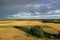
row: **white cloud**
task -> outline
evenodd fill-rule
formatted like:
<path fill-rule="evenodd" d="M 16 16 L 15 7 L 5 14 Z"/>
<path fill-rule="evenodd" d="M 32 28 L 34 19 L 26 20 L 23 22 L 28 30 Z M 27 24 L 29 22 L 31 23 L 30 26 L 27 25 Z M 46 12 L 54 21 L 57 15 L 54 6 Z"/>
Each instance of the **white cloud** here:
<path fill-rule="evenodd" d="M 25 5 L 10 5 L 10 6 L 5 6 L 2 8 L 2 11 L 0 11 L 2 13 L 2 16 L 3 14 L 8 16 L 8 18 L 26 18 L 26 17 L 29 18 L 29 17 L 32 17 L 32 18 L 49 18 L 47 17 L 48 15 L 45 14 L 52 14 L 53 15 L 53 14 L 55 15 L 56 13 L 58 15 L 60 14 L 60 10 L 59 9 L 60 9 L 60 7 L 56 4 L 55 3 L 34 3 L 34 4 L 25 4 Z M 36 15 L 33 17 L 33 15 Z M 47 15 L 44 17 L 44 15 Z M 43 16 L 40 16 L 43 15 Z M 30 11 L 30 10 L 32 10 Z M 59 8 L 58 7 L 59 7 Z M 1 9 L 0 10 L 1 10 Z M 7 15 L 8 14 L 8 15 Z M 50 17 L 49 17 L 50 18 Z"/>
<path fill-rule="evenodd" d="M 48 14 L 52 14 L 59 15 L 60 13 L 60 9 L 56 10 L 52 10 L 47 13 Z"/>
<path fill-rule="evenodd" d="M 8 15 L 7 18 L 12 19 L 59 19 L 60 17 L 60 15 L 38 15 L 40 14 L 32 16 L 30 12 L 27 16 L 27 13 L 21 13 L 24 15 L 22 15 L 18 13 L 19 14 L 13 15 Z"/>

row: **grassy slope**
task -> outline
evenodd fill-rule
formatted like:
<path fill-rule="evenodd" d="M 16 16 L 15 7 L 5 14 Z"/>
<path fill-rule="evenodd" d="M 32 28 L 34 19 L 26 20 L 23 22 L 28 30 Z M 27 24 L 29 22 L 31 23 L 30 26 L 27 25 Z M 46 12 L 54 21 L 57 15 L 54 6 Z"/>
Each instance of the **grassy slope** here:
<path fill-rule="evenodd" d="M 28 26 L 33 27 L 30 25 L 34 25 L 32 26 L 37 25 L 46 25 L 53 26 L 55 30 L 57 26 L 60 27 L 60 25 L 58 24 L 45 23 L 41 23 L 38 21 L 13 21 L 10 23 L 8 23 L 4 24 L 6 23 L 0 24 L 0 40 L 38 40 L 38 39 L 31 37 L 27 37 L 25 32 L 22 31 L 14 28 L 13 29 L 14 25 L 17 26 L 15 25 L 20 26 L 26 26 L 26 24 L 28 28 Z M 49 29 L 43 29 L 46 30 L 49 32 L 53 31 Z M 57 29 L 59 29 L 58 27 Z M 9 22 L 9 21 L 8 20 L 8 22 Z M 2 23 L 2 22 L 1 21 L 1 23 Z M 7 26 L 7 24 L 8 24 L 8 25 Z M 54 27 L 54 26 L 55 26 L 56 27 Z"/>

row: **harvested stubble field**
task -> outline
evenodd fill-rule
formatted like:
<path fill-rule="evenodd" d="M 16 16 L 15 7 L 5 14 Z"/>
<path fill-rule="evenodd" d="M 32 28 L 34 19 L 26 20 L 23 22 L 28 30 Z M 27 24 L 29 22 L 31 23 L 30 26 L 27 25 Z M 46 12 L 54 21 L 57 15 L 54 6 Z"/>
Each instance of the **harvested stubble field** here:
<path fill-rule="evenodd" d="M 26 33 L 22 31 L 15 28 L 13 27 L 16 26 L 29 26 L 42 25 L 47 25 L 52 27 L 54 29 L 48 29 L 50 28 L 47 29 L 43 29 L 47 32 L 52 33 L 58 33 L 59 30 L 60 32 L 60 24 L 48 23 L 44 23 L 37 21 L 0 21 L 0 40 L 45 40 L 43 39 L 40 38 L 40 39 L 32 37 L 28 36 L 30 37 L 26 36 Z"/>

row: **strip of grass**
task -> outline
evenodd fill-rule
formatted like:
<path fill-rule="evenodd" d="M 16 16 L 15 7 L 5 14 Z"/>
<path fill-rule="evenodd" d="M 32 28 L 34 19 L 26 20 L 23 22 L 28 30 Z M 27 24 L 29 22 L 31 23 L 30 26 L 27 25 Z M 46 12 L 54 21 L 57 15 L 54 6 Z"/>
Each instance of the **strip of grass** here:
<path fill-rule="evenodd" d="M 0 24 L 4 24 L 11 23 L 13 22 L 4 22 L 0 21 Z"/>
<path fill-rule="evenodd" d="M 0 28 L 13 28 L 15 26 L 0 26 Z"/>

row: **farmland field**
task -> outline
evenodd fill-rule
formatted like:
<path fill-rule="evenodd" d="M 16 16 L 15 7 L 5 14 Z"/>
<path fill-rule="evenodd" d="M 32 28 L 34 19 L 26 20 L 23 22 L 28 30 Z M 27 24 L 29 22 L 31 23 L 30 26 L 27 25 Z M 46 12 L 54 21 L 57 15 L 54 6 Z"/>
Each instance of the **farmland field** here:
<path fill-rule="evenodd" d="M 58 31 L 60 31 L 60 24 L 50 23 L 44 23 L 40 21 L 34 20 L 36 21 L 28 20 L 30 21 L 26 20 L 22 21 L 24 20 L 20 21 L 16 21 L 18 20 L 12 21 L 7 21 L 9 20 L 5 21 L 0 21 L 0 40 L 46 40 L 43 38 L 37 38 L 32 36 L 28 36 L 26 35 L 27 33 L 23 31 L 13 27 L 17 26 L 21 27 L 19 26 L 24 27 L 25 27 L 29 28 L 34 26 L 47 25 L 51 27 L 52 28 L 50 28 L 46 27 L 48 28 L 43 28 L 44 31 L 52 34 L 58 34 Z M 58 40 L 56 39 L 50 39 L 53 40 Z"/>

